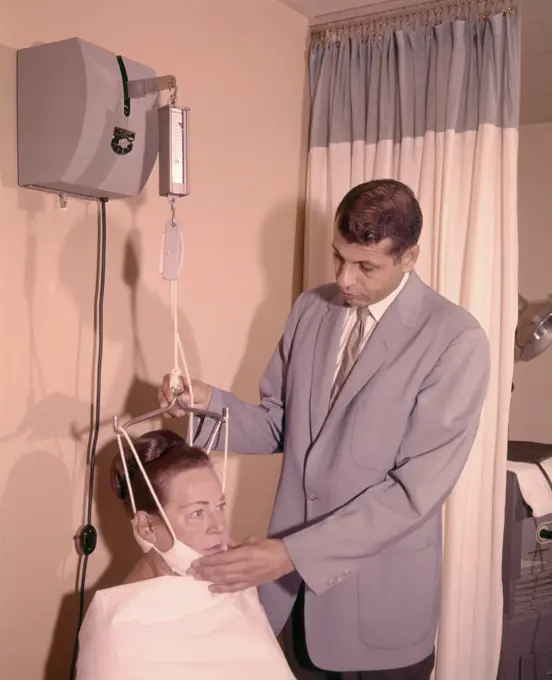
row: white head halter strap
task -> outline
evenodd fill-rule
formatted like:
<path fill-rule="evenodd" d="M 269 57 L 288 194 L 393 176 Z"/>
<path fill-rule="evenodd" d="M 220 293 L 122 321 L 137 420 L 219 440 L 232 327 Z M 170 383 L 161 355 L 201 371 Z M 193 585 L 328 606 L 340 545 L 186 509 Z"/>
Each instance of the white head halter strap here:
<path fill-rule="evenodd" d="M 175 539 L 174 532 L 165 514 L 127 430 L 137 424 L 163 415 L 171 410 L 176 404 L 178 396 L 167 406 L 129 420 L 123 426 L 118 425 L 118 416 L 113 417 L 113 425 L 116 436 L 132 508 L 133 514 L 136 515 L 136 506 L 122 440 L 125 439 L 130 449 L 138 467 L 151 493 L 160 514 L 168 528 L 174 541 Z M 205 448 L 205 453 L 209 455 L 224 423 L 224 458 L 222 480 L 222 487 L 224 492 L 226 483 L 228 452 L 228 431 L 229 415 L 227 407 L 223 409 L 222 415 L 210 411 L 189 407 L 180 408 L 190 417 L 208 418 L 214 420 L 215 424 Z"/>

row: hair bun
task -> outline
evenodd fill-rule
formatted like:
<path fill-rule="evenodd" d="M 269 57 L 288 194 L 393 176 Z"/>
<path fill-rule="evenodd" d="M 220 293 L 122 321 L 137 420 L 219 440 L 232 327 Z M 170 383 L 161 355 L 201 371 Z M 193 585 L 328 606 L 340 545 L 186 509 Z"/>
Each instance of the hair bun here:
<path fill-rule="evenodd" d="M 139 437 L 133 442 L 141 462 L 145 465 L 166 454 L 173 446 L 182 444 L 184 441 L 179 435 L 169 430 L 155 430 L 144 434 Z M 134 460 L 133 454 L 129 452 L 133 459 Z"/>
<path fill-rule="evenodd" d="M 172 447 L 184 443 L 183 438 L 169 430 L 156 430 L 144 434 L 133 441 L 134 447 L 141 463 L 146 469 L 148 464 L 166 454 Z M 118 453 L 112 463 L 110 473 L 110 481 L 112 489 L 116 496 L 125 501 L 128 497 L 128 486 L 120 453 Z M 134 453 L 130 449 L 126 441 L 123 445 L 128 472 L 131 482 L 137 472 L 139 472 Z"/>

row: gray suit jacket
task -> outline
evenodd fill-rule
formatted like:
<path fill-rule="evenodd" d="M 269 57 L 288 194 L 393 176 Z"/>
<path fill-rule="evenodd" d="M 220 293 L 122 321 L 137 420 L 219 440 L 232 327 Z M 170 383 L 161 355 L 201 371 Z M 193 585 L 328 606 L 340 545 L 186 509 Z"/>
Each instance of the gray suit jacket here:
<path fill-rule="evenodd" d="M 440 605 L 441 554 L 441 509 L 463 469 L 476 434 L 489 380 L 490 364 L 488 339 L 476 320 L 466 311 L 446 300 L 413 275 L 378 323 L 331 410 L 329 400 L 342 326 L 346 309 L 335 285 L 326 285 L 301 295 L 292 309 L 281 340 L 260 383 L 261 404 L 249 405 L 230 393 L 214 389 L 211 409 L 230 408 L 230 451 L 261 454 L 284 450 L 283 464 L 269 535 L 283 537 L 297 572 L 260 588 L 261 598 L 276 634 L 282 629 L 290 613 L 302 578 L 306 584 L 305 617 L 307 644 L 313 662 L 323 669 L 345 671 L 400 667 L 418 662 L 433 650 Z"/>

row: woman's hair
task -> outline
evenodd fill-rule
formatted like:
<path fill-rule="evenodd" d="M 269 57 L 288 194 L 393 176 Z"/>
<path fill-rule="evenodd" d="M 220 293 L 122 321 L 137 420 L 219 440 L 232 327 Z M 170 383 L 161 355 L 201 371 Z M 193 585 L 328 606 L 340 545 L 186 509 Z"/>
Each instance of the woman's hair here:
<path fill-rule="evenodd" d="M 213 467 L 207 453 L 198 448 L 189 446 L 180 436 L 170 430 L 157 430 L 143 434 L 132 442 L 158 499 L 162 506 L 166 503 L 166 488 L 168 479 L 180 471 Z M 154 514 L 158 512 L 158 508 L 138 466 L 134 455 L 125 442 L 125 457 L 137 511 L 143 511 Z M 126 507 L 131 508 L 130 496 L 121 456 L 117 455 L 111 466 L 111 485 L 115 493 L 124 503 Z"/>

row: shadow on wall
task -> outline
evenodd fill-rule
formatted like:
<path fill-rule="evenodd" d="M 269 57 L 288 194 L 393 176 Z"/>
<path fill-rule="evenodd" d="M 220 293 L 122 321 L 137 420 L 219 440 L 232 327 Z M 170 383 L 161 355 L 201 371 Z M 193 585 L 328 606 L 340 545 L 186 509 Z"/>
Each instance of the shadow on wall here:
<path fill-rule="evenodd" d="M 126 233 L 110 219 L 108 227 L 106 293 L 104 309 L 104 367 L 116 366 L 115 374 L 104 378 L 102 389 L 102 426 L 111 428 L 113 414 L 131 417 L 157 407 L 157 377 L 167 352 L 159 346 L 158 337 L 169 336 L 171 327 L 169 307 L 157 295 L 139 286 L 139 232 L 134 229 Z M 97 252 L 97 231 L 88 220 L 79 222 L 71 231 L 61 253 L 59 273 L 61 283 L 69 290 L 80 316 L 78 329 L 75 335 L 77 343 L 81 343 L 83 329 L 89 330 L 93 324 L 94 290 L 96 263 L 91 254 Z M 50 393 L 40 400 L 30 404 L 24 419 L 4 440 L 25 436 L 31 439 L 41 439 L 72 436 L 83 440 L 90 430 L 90 401 L 78 398 L 78 377 L 74 395 Z M 186 318 L 180 312 L 179 322 L 192 369 L 197 372 L 199 368 L 199 354 Z M 26 279 L 31 279 L 35 267 L 30 246 L 26 266 Z M 33 284 L 28 286 L 27 302 L 31 312 L 29 322 L 32 329 Z M 130 385 L 123 406 L 119 406 L 121 385 Z M 86 367 L 90 357 L 83 357 L 79 346 L 77 365 Z M 117 346 L 118 356 L 111 356 L 108 342 Z M 125 286 L 119 286 L 119 278 L 124 282 Z M 33 350 L 33 355 L 38 362 L 37 352 Z M 36 392 L 32 384 L 30 394 Z M 90 376 L 94 370 L 90 364 Z M 40 376 L 40 365 L 36 373 Z"/>
<path fill-rule="evenodd" d="M 19 678 L 36 677 L 36 653 L 26 653 L 26 645 L 42 645 L 45 638 L 44 632 L 53 629 L 55 618 L 55 593 L 73 587 L 73 573 L 67 573 L 66 565 L 74 546 L 66 539 L 72 535 L 72 498 L 81 490 L 75 488 L 70 471 L 61 458 L 58 443 L 54 440 L 55 453 L 43 449 L 42 440 L 51 436 L 31 431 L 32 448 L 14 463 L 7 476 L 5 488 L 0 498 L 0 562 L 2 569 L 0 584 L 0 656 L 2 668 L 17 669 Z M 2 100 L 9 104 L 0 108 L 0 181 L 2 188 L 17 190 L 16 80 L 16 50 L 0 44 L 0 81 L 2 85 Z M 30 377 L 29 406 L 33 406 L 41 385 L 41 373 L 37 370 L 36 342 L 34 337 L 33 306 L 35 285 L 36 227 L 37 218 L 47 206 L 47 198 L 38 192 L 17 191 L 18 208 L 26 215 L 27 229 L 23 291 L 27 305 L 26 311 L 30 332 L 29 373 Z M 39 409 L 46 432 L 52 410 L 65 410 L 64 394 L 59 402 L 53 394 L 54 408 Z M 0 288 L 6 294 L 12 290 L 12 282 L 4 280 Z M 7 436 L 5 440 L 18 438 L 18 432 Z M 38 378 L 38 385 L 33 380 L 33 375 Z M 9 455 L 4 445 L 2 453 Z"/>
<path fill-rule="evenodd" d="M 114 376 L 104 383 L 102 401 L 102 428 L 107 436 L 112 430 L 112 417 L 116 413 L 124 419 L 138 416 L 157 407 L 157 380 L 169 348 L 159 347 L 158 337 L 170 337 L 170 308 L 157 295 L 140 286 L 140 234 L 136 225 L 136 214 L 142 198 L 127 202 L 133 214 L 131 229 L 126 233 L 108 216 L 106 297 L 104 308 L 104 339 L 119 345 L 119 357 L 110 357 L 108 349 L 104 348 L 104 363 L 117 367 Z M 118 452 L 116 441 L 110 438 L 107 444 L 97 452 L 95 489 L 96 527 L 111 559 L 109 566 L 86 596 L 86 605 L 95 590 L 121 584 L 140 554 L 130 532 L 128 517 L 111 490 L 109 473 L 111 461 Z M 92 306 L 96 264 L 87 254 L 97 251 L 97 231 L 80 223 L 71 232 L 63 250 L 60 261 L 60 279 L 70 292 L 78 309 L 86 311 L 81 321 L 89 326 L 93 323 Z M 78 613 L 79 594 L 74 592 L 63 597 L 44 680 L 56 680 L 69 671 Z M 66 435 L 69 424 L 73 436 L 84 443 L 89 436 L 91 427 L 77 414 L 85 404 L 75 399 L 73 410 L 65 410 L 64 426 Z M 179 322 L 189 361 L 194 371 L 199 371 L 199 355 L 187 319 L 180 312 Z M 122 408 L 117 406 L 119 386 L 130 384 Z M 120 287 L 119 278 L 125 285 Z M 68 423 L 68 412 L 72 415 Z"/>
<path fill-rule="evenodd" d="M 93 587 L 88 587 L 85 594 L 85 607 L 87 608 L 95 591 L 121 584 L 139 557 L 139 550 L 131 534 L 129 519 L 118 498 L 113 494 L 110 484 L 110 470 L 111 462 L 118 453 L 116 442 L 112 441 L 100 450 L 97 457 L 95 489 L 96 517 L 95 526 L 111 557 L 111 563 Z M 74 646 L 79 606 L 79 592 L 71 592 L 63 597 L 54 630 L 52 644 L 45 669 L 44 680 L 59 680 L 68 676 Z"/>
<path fill-rule="evenodd" d="M 296 289 L 295 282 L 298 278 L 295 270 L 299 264 L 294 256 L 299 246 L 297 236 L 292 243 L 293 252 L 289 252 L 290 242 L 290 232 L 289 225 L 300 225 L 303 218 L 304 206 L 291 201 L 282 204 L 271 210 L 264 222 L 259 256 L 265 276 L 264 288 L 265 296 L 256 311 L 251 325 L 247 347 L 232 384 L 232 390 L 239 396 L 246 394 L 257 394 L 258 383 L 283 331 L 288 312 L 300 291 Z M 282 281 L 282 263 L 289 261 L 283 272 L 291 272 L 292 282 Z M 291 288 L 290 298 L 286 300 L 280 292 L 282 288 Z M 296 234 L 302 230 L 296 226 Z"/>
<path fill-rule="evenodd" d="M 274 263 L 285 261 L 288 238 L 283 225 L 296 222 L 298 211 L 296 204 L 291 203 L 271 212 L 263 231 L 262 255 L 267 275 L 267 295 L 256 314 L 245 354 L 232 389 L 241 394 L 251 385 L 256 385 L 283 327 L 288 309 L 282 304 L 278 289 L 281 284 L 281 272 Z M 142 293 L 135 306 L 116 299 L 106 319 L 106 333 L 109 337 L 124 340 L 124 328 L 132 328 L 135 346 L 131 356 L 131 366 L 121 367 L 115 381 L 126 378 L 130 373 L 134 376 L 123 411 L 132 418 L 156 407 L 158 383 L 162 376 L 163 367 L 156 373 L 145 370 L 146 359 L 156 350 L 155 345 L 145 349 L 140 345 L 141 327 L 132 317 L 144 316 L 149 327 L 158 329 L 169 322 L 169 310 L 147 292 L 145 302 Z M 130 532 L 128 517 L 111 490 L 109 473 L 111 462 L 118 453 L 116 442 L 112 440 L 98 452 L 96 486 L 97 528 L 111 557 L 111 563 L 92 589 L 85 594 L 87 606 L 94 590 L 121 584 L 140 554 Z M 249 465 L 240 465 L 237 497 L 232 522 L 241 536 L 265 533 L 277 484 L 280 464 L 278 456 L 265 461 L 251 460 Z M 69 669 L 78 612 L 78 593 L 72 593 L 64 597 L 59 613 L 52 646 L 44 680 L 58 680 Z M 79 282 L 92 277 L 93 273 L 82 276 L 82 263 L 69 256 L 62 264 L 63 279 L 74 295 L 76 304 L 86 307 L 84 300 L 89 298 L 89 291 L 81 288 Z M 126 241 L 123 271 L 125 280 L 132 290 L 139 278 L 139 273 L 128 275 L 137 270 L 139 259 L 135 247 L 129 248 L 130 236 Z M 191 342 L 191 334 L 186 320 L 181 318 L 182 333 L 192 372 L 197 375 L 199 371 L 197 349 Z M 261 497 L 265 506 L 265 514 L 250 511 L 252 502 L 258 507 Z M 184 434 L 185 426 L 174 421 L 163 423 Z M 79 245 L 83 252 L 90 252 L 92 243 Z M 68 254 L 78 252 L 76 241 L 67 250 Z M 121 271 L 111 260 L 108 271 Z M 118 249 L 112 245 L 110 251 L 115 259 Z M 88 429 L 78 431 L 79 437 L 87 436 Z M 110 235 L 115 227 L 110 223 Z"/>
<path fill-rule="evenodd" d="M 82 468 L 90 425 L 90 398 L 83 398 L 78 375 L 69 391 L 48 392 L 42 377 L 40 326 L 35 323 L 36 266 L 40 216 L 56 204 L 57 197 L 22 189 L 17 194 L 20 209 L 26 216 L 27 240 L 24 289 L 30 338 L 29 375 L 29 402 L 24 419 L 2 438 L 4 443 L 15 440 L 35 442 L 13 467 L 0 502 L 2 577 L 0 584 L 0 658 L 26 678 L 36 674 L 34 668 L 25 673 L 25 664 L 36 662 L 13 644 L 16 636 L 32 642 L 33 631 L 54 629 L 55 614 L 51 600 L 47 611 L 37 611 L 33 600 L 49 604 L 43 594 L 73 591 L 75 574 L 64 574 L 64 563 L 72 556 L 73 544 L 68 540 L 78 528 L 72 525 L 73 498 L 83 496 Z M 165 359 L 170 351 L 170 308 L 159 296 L 140 285 L 141 236 L 136 217 L 145 196 L 127 202 L 132 217 L 130 229 L 123 229 L 108 213 L 107 272 L 104 332 L 108 347 L 103 359 L 115 370 L 103 384 L 102 407 L 102 439 L 109 436 L 114 412 L 131 418 L 157 406 L 157 385 L 166 369 Z M 302 238 L 302 207 L 291 201 L 272 210 L 263 228 L 261 256 L 266 274 L 266 296 L 252 324 L 247 348 L 232 387 L 239 395 L 253 394 L 272 350 L 282 332 L 289 304 L 282 305 L 280 263 L 287 260 L 295 263 L 294 280 L 300 282 L 299 248 Z M 61 331 L 75 338 L 79 367 L 82 381 L 89 384 L 92 367 L 82 333 L 90 334 L 93 318 L 97 244 L 97 208 L 93 203 L 86 204 L 62 248 L 59 265 L 59 282 L 69 291 L 79 315 L 77 327 Z M 98 452 L 96 486 L 97 528 L 112 560 L 94 588 L 104 588 L 121 582 L 138 555 L 124 511 L 109 486 L 109 467 L 117 446 L 112 439 Z M 279 460 L 275 456 L 269 461 L 252 460 L 250 465 L 240 466 L 233 525 L 243 534 L 257 534 L 265 530 L 278 478 Z M 65 596 L 60 607 L 44 680 L 58 680 L 68 674 L 78 612 L 78 593 Z M 16 134 L 16 107 L 4 107 L 0 113 L 0 178 L 3 187 L 17 189 Z M 16 51 L 0 45 L 0 71 L 5 99 L 16 102 Z M 186 318 L 179 314 L 180 329 L 192 373 L 201 376 L 198 350 Z M 18 548 L 22 541 L 35 547 L 36 562 L 26 565 L 19 558 Z M 29 476 L 46 480 L 37 497 L 26 493 Z M 66 464 L 67 438 L 76 439 L 73 469 Z M 250 510 L 259 497 L 265 498 L 266 520 Z M 291 224 L 295 227 L 296 241 L 289 253 Z M 159 348 L 159 337 L 168 338 L 166 347 Z M 172 428 L 185 432 L 182 424 L 170 423 Z M 42 450 L 45 441 L 55 454 Z"/>
<path fill-rule="evenodd" d="M 66 537 L 71 535 L 72 499 L 76 491 L 71 482 L 67 468 L 58 457 L 45 451 L 37 450 L 25 455 L 14 465 L 8 477 L 6 488 L 0 500 L 0 560 L 3 567 L 0 582 L 0 657 L 4 668 L 18 669 L 20 678 L 36 677 L 36 654 L 25 654 L 26 644 L 35 645 L 44 638 L 44 631 L 53 629 L 55 618 L 54 604 L 48 594 L 59 592 L 61 586 L 67 589 L 72 587 L 73 575 L 65 572 L 64 567 L 73 547 Z M 21 631 L 18 645 L 13 631 Z M 32 495 L 27 491 L 32 484 Z"/>
<path fill-rule="evenodd" d="M 265 298 L 257 308 L 251 327 L 245 353 L 236 373 L 231 389 L 239 396 L 257 400 L 259 382 L 283 332 L 288 312 L 300 291 L 304 204 L 291 201 L 280 205 L 270 212 L 263 226 L 260 256 L 265 274 Z M 239 465 L 239 475 L 235 487 L 236 499 L 233 505 L 232 524 L 234 539 L 239 540 L 251 535 L 264 536 L 267 532 L 281 467 L 281 456 L 254 456 L 238 455 Z M 282 281 L 282 261 L 287 265 L 284 270 L 292 274 L 292 282 Z M 294 225 L 293 252 L 289 252 L 290 236 L 289 225 Z M 291 287 L 291 298 L 287 301 L 279 291 L 283 288 Z M 255 507 L 257 512 L 251 513 L 251 507 Z"/>
<path fill-rule="evenodd" d="M 2 186 L 8 188 L 17 188 L 17 167 L 16 160 L 17 156 L 16 117 L 16 49 L 0 44 L 0 82 L 2 86 L 2 102 L 13 102 L 13 106 L 3 106 L 0 110 L 0 147 L 3 151 L 0 155 L 0 177 Z"/>
<path fill-rule="evenodd" d="M 47 442 L 59 454 L 28 453 L 15 464 L 0 502 L 0 530 L 2 537 L 2 577 L 0 588 L 0 644 L 4 644 L 0 658 L 9 662 L 8 667 L 19 668 L 21 677 L 37 676 L 34 668 L 25 672 L 25 653 L 14 644 L 16 637 L 31 641 L 36 637 L 29 627 L 31 618 L 42 631 L 54 629 L 56 604 L 43 595 L 74 590 L 74 573 L 67 577 L 62 571 L 63 561 L 72 555 L 73 543 L 67 539 L 75 534 L 77 527 L 72 526 L 73 498 L 83 496 L 82 468 L 90 426 L 90 400 L 83 400 L 76 375 L 74 394 L 46 393 L 37 349 L 41 338 L 31 335 L 29 404 L 24 419 L 2 438 L 3 442 L 18 440 Z M 157 360 L 168 353 L 158 346 L 158 337 L 170 337 L 170 309 L 157 295 L 139 286 L 139 235 L 134 224 L 128 233 L 110 218 L 108 228 L 108 257 L 104 333 L 106 344 L 119 348 L 120 356 L 111 357 L 109 345 L 104 355 L 105 364 L 116 368 L 115 375 L 104 381 L 102 403 L 102 430 L 106 435 L 110 429 L 114 412 L 132 418 L 157 406 L 157 380 L 163 364 Z M 93 320 L 97 241 L 95 204 L 87 204 L 88 219 L 80 220 L 71 231 L 62 249 L 59 266 L 59 280 L 70 293 L 80 316 L 77 329 L 60 329 L 80 345 L 83 328 L 90 332 Z M 128 520 L 109 488 L 109 465 L 116 449 L 113 440 L 98 452 L 95 500 L 98 516 L 96 525 L 112 561 L 96 586 L 101 588 L 120 583 L 136 559 L 137 549 L 128 530 Z M 59 612 L 45 677 L 49 680 L 65 677 L 69 669 L 78 611 L 78 594 L 72 593 L 64 598 Z M 36 239 L 34 229 L 37 216 L 51 197 L 22 189 L 18 194 L 21 210 L 26 213 L 29 234 L 25 270 L 25 291 L 30 329 L 34 329 L 34 308 Z M 193 371 L 199 371 L 199 355 L 187 321 L 180 313 L 179 324 Z M 76 439 L 72 471 L 63 459 L 61 441 L 70 437 Z M 36 560 L 26 568 L 20 559 L 18 547 L 22 542 L 35 547 Z M 77 372 L 84 367 L 87 384 L 92 370 L 90 358 L 77 351 Z M 38 499 L 26 492 L 30 477 L 45 480 Z M 35 600 L 48 604 L 48 611 L 37 611 Z M 120 394 L 130 384 L 122 408 Z M 29 655 L 29 663 L 36 663 L 36 655 Z M 33 598 L 34 587 L 41 597 Z M 29 553 L 28 546 L 24 552 L 26 560 Z"/>
<path fill-rule="evenodd" d="M 90 399 L 83 399 L 77 375 L 71 393 L 47 392 L 40 365 L 40 328 L 35 325 L 34 294 L 37 286 L 36 277 L 37 229 L 40 215 L 57 203 L 55 197 L 27 190 L 17 192 L 20 210 L 27 215 L 27 243 L 25 267 L 25 293 L 31 345 L 29 403 L 24 419 L 2 439 L 34 441 L 33 450 L 21 457 L 11 470 L 5 491 L 0 498 L 0 521 L 2 577 L 0 584 L 0 659 L 10 667 L 20 669 L 21 678 L 34 676 L 35 668 L 26 672 L 25 663 L 31 664 L 36 655 L 30 655 L 27 663 L 23 648 L 13 645 L 17 636 L 31 645 L 36 631 L 54 629 L 55 611 L 44 594 L 74 590 L 75 573 L 65 574 L 64 566 L 74 548 L 68 539 L 78 528 L 72 525 L 73 499 L 83 494 L 81 473 L 90 426 Z M 103 360 L 116 370 L 103 385 L 102 406 L 102 436 L 109 436 L 114 413 L 132 418 L 157 406 L 157 385 L 166 369 L 166 357 L 170 351 L 170 308 L 159 296 L 140 285 L 141 234 L 136 219 L 144 194 L 127 203 L 132 216 L 130 229 L 126 230 L 108 215 L 108 257 L 104 327 L 105 340 L 110 343 Z M 290 304 L 282 305 L 280 262 L 294 262 L 294 297 L 299 291 L 303 207 L 291 201 L 272 210 L 263 228 L 261 256 L 266 274 L 266 296 L 252 324 L 247 348 L 232 387 L 239 395 L 252 394 L 281 333 Z M 87 385 L 92 367 L 90 357 L 80 352 L 83 332 L 93 326 L 94 290 L 98 231 L 96 205 L 85 203 L 84 216 L 71 230 L 59 256 L 59 282 L 68 290 L 79 313 L 78 328 L 61 329 L 75 338 L 78 368 L 85 371 Z M 138 555 L 126 515 L 109 487 L 109 467 L 116 452 L 116 444 L 112 439 L 98 451 L 95 498 L 97 513 L 96 525 L 112 561 L 93 589 L 120 584 Z M 268 518 L 278 479 L 279 459 L 273 456 L 269 461 L 252 460 L 250 465 L 240 467 L 233 523 L 242 535 L 261 533 Z M 59 610 L 44 680 L 56 680 L 68 676 L 78 611 L 78 593 L 65 596 Z M 17 188 L 16 137 L 16 106 L 0 110 L 0 177 L 3 187 Z M 5 100 L 16 101 L 16 51 L 0 45 L 0 69 Z M 186 318 L 180 312 L 179 323 L 192 374 L 201 375 L 198 350 Z M 69 469 L 61 455 L 70 437 L 75 438 L 74 470 Z M 28 563 L 20 559 L 19 545 L 23 542 L 34 547 L 36 561 Z M 251 512 L 251 501 L 263 497 L 267 512 L 266 519 Z M 26 492 L 30 475 L 45 482 L 32 497 Z M 295 226 L 294 252 L 289 252 L 291 224 Z M 42 450 L 44 440 L 53 445 L 57 455 Z M 48 605 L 48 611 L 37 611 L 35 601 Z M 166 347 L 159 348 L 159 337 L 168 338 Z M 171 428 L 184 431 L 183 424 L 170 423 Z"/>

